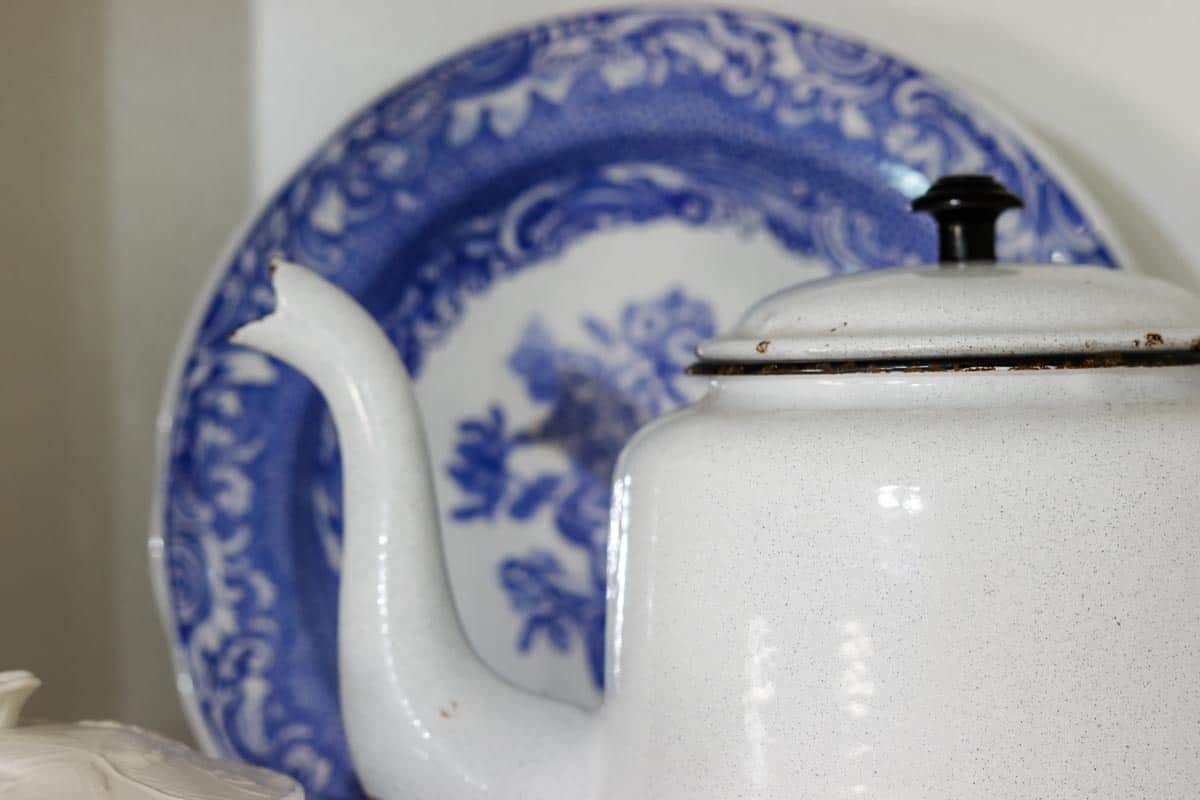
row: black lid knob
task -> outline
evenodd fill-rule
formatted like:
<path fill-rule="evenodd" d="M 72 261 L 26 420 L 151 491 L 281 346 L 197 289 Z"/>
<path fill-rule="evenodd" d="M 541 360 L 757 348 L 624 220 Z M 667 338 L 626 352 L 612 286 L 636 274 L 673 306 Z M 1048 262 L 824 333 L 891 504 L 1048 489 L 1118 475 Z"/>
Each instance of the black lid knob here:
<path fill-rule="evenodd" d="M 946 176 L 937 180 L 925 194 L 912 201 L 912 210 L 929 213 L 937 221 L 939 240 L 939 262 L 945 264 L 995 260 L 995 223 L 1000 214 L 1009 209 L 1024 207 L 1021 198 L 1011 192 L 1000 182 L 988 175 L 963 174 Z"/>

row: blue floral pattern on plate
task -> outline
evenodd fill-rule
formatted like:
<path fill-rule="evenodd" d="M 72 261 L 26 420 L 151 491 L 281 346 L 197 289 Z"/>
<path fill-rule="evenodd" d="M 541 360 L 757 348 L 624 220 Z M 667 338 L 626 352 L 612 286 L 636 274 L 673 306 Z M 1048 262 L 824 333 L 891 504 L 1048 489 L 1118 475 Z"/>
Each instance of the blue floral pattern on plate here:
<path fill-rule="evenodd" d="M 466 51 L 387 93 L 344 125 L 260 211 L 220 270 L 193 329 L 184 338 L 162 449 L 155 563 L 186 700 L 201 739 L 212 751 L 293 774 L 314 797 L 361 798 L 347 752 L 337 704 L 336 611 L 341 514 L 337 444 L 319 396 L 291 369 L 225 343 L 225 333 L 271 306 L 264 265 L 275 252 L 318 269 L 361 300 L 388 331 L 415 379 L 468 309 L 499 278 L 530 269 L 595 232 L 669 219 L 685 225 L 760 231 L 796 254 L 820 258 L 835 272 L 884 267 L 931 257 L 933 233 L 903 209 L 934 175 L 965 171 L 990 171 L 1025 196 L 1027 211 L 1004 222 L 999 248 L 1002 258 L 1117 264 L 1097 225 L 1025 142 L 975 104 L 892 56 L 796 22 L 749 12 L 676 9 L 602 12 L 540 24 Z M 515 333 L 509 364 L 545 422 L 515 431 L 506 410 L 482 397 L 477 414 L 461 421 L 455 451 L 433 455 L 460 491 L 445 513 L 448 524 L 481 525 L 500 516 L 521 522 L 548 517 L 566 547 L 586 554 L 588 575 L 574 575 L 550 549 L 514 554 L 496 567 L 499 584 L 524 622 L 516 648 L 583 646 L 597 682 L 602 662 L 602 557 L 608 498 L 607 475 L 620 445 L 641 423 L 682 402 L 674 380 L 695 342 L 714 330 L 709 301 L 682 286 L 657 297 L 632 297 L 617 319 L 586 316 L 587 348 L 562 346 L 536 319 Z M 549 440 L 570 456 L 570 469 L 527 474 L 510 467 L 513 452 Z"/>
<path fill-rule="evenodd" d="M 639 428 L 666 410 L 687 402 L 678 384 L 697 344 L 716 333 L 715 316 L 708 303 L 690 298 L 680 288 L 648 301 L 626 305 L 616 326 L 590 316 L 581 321 L 593 345 L 591 353 L 558 347 L 537 319 L 529 323 L 508 362 L 509 369 L 523 380 L 531 402 L 550 409 L 535 428 L 508 432 L 504 410 L 494 404 L 482 416 L 461 421 L 454 460 L 448 471 L 466 498 L 450 511 L 456 520 L 465 521 L 505 514 L 516 520 L 530 520 L 542 507 L 551 507 L 555 529 L 564 542 L 585 553 L 589 569 L 582 588 L 554 553 L 541 550 L 503 560 L 498 569 L 501 584 L 525 623 L 516 647 L 527 652 L 539 636 L 563 652 L 577 635 L 585 647 L 593 682 L 602 687 L 604 648 L 605 558 L 610 494 L 609 483 L 620 449 Z M 510 467 L 509 456 L 519 448 L 550 443 L 569 456 L 571 470 L 525 475 Z"/>

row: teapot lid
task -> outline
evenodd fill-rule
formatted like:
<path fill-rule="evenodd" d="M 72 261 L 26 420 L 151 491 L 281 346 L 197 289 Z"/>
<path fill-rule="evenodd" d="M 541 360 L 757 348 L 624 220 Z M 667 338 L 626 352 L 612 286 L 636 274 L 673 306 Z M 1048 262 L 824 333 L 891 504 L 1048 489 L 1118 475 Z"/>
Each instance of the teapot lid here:
<path fill-rule="evenodd" d="M 1141 275 L 1099 267 L 996 263 L 994 250 L 995 220 L 1004 210 L 1021 206 L 1021 201 L 990 176 L 964 175 L 942 178 L 913 203 L 913 210 L 929 212 L 939 224 L 939 265 L 881 270 L 806 282 L 771 295 L 753 306 L 731 331 L 700 346 L 694 372 L 706 374 L 936 370 L 999 367 L 1087 367 L 1200 363 L 1200 297 L 1169 283 Z"/>
<path fill-rule="evenodd" d="M 293 779 L 258 767 L 208 758 L 177 742 L 140 729 L 111 722 L 17 726 L 21 706 L 41 682 L 26 671 L 0 672 L 0 795 L 7 800 L 41 800 L 45 798 L 73 798 L 137 800 L 303 800 L 304 792 Z"/>

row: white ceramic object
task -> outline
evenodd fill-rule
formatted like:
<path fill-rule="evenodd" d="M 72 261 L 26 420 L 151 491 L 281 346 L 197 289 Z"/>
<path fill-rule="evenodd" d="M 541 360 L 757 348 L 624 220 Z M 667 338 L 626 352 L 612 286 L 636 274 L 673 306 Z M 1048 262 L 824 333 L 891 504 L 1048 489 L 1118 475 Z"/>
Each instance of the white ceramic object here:
<path fill-rule="evenodd" d="M 472 655 L 446 589 L 424 440 L 405 373 L 386 336 L 349 296 L 301 266 L 275 263 L 275 311 L 238 331 L 234 341 L 277 355 L 309 376 L 330 403 L 345 462 L 345 562 L 340 602 L 342 703 L 354 764 L 368 794 L 382 798 L 601 798 L 609 800 L 996 797 L 1019 800 L 1047 797 L 1187 797 L 1200 781 L 1200 622 L 1193 605 L 1200 588 L 1200 537 L 1194 536 L 1195 458 L 1200 446 L 1200 299 L 1147 277 L 1074 268 L 972 264 L 873 274 L 800 286 L 759 304 L 730 335 L 702 348 L 699 370 L 713 377 L 702 401 L 653 423 L 627 446 L 616 469 L 608 560 L 606 694 L 603 708 L 591 714 L 511 688 Z M 970 182 L 946 203 L 952 212 L 972 203 Z"/>
<path fill-rule="evenodd" d="M 230 800 L 303 800 L 303 790 L 291 779 L 261 768 L 207 758 L 176 742 L 134 727 L 110 722 L 85 721 L 75 724 L 57 724 L 16 727 L 22 706 L 41 682 L 27 671 L 0 672 L 0 796 L 7 800 Z"/>

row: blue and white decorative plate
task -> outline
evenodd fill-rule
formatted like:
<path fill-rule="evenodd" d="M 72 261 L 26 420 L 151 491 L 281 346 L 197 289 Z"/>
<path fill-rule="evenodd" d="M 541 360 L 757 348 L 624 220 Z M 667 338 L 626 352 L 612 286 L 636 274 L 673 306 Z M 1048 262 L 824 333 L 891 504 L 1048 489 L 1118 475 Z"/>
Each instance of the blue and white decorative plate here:
<path fill-rule="evenodd" d="M 905 209 L 934 176 L 952 172 L 991 172 L 1025 197 L 1027 208 L 1002 220 L 1001 258 L 1117 264 L 1115 241 L 1086 200 L 1024 135 L 946 86 L 891 56 L 800 23 L 751 12 L 676 9 L 603 12 L 549 22 L 484 43 L 391 90 L 343 126 L 259 212 L 218 270 L 182 342 L 161 418 L 161 480 L 152 550 L 184 695 L 198 736 L 210 751 L 291 773 L 316 797 L 359 797 L 337 710 L 336 629 L 341 510 L 339 453 L 323 401 L 299 374 L 258 354 L 225 345 L 224 335 L 269 304 L 264 267 L 273 252 L 318 269 L 360 299 L 389 332 L 417 383 L 436 472 L 448 565 L 463 623 L 481 655 L 514 682 L 584 704 L 598 699 L 603 644 L 603 567 L 610 471 L 621 445 L 643 422 L 694 397 L 698 387 L 682 374 L 694 347 L 762 295 L 803 278 L 931 259 L 934 229 Z"/>

